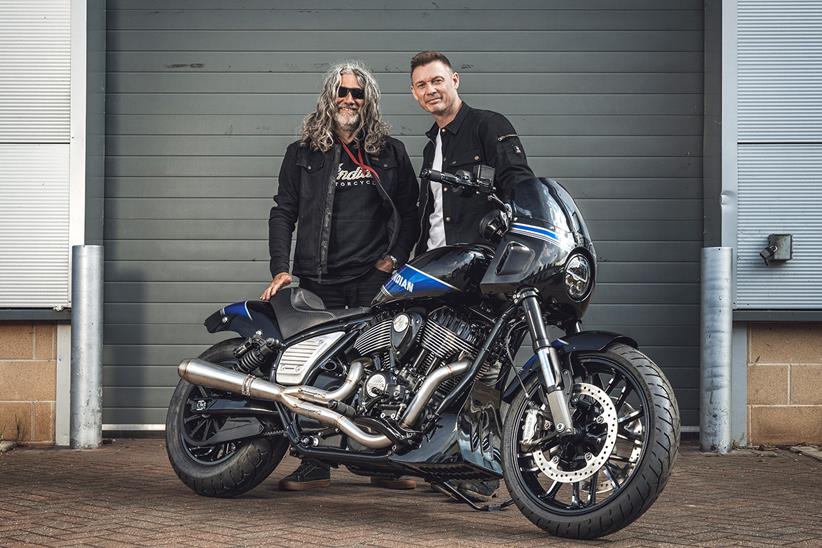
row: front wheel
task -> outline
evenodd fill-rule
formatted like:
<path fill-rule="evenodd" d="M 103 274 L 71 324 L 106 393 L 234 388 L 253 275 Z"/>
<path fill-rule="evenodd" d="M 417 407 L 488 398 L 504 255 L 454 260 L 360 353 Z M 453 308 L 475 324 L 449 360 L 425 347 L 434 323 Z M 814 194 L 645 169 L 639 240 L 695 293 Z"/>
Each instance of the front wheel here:
<path fill-rule="evenodd" d="M 178 476 L 187 486 L 200 495 L 215 497 L 233 497 L 245 493 L 263 481 L 281 461 L 288 447 L 288 441 L 283 436 L 261 437 L 208 444 L 208 440 L 218 431 L 227 418 L 197 412 L 198 403 L 215 396 L 226 396 L 180 379 L 172 397 L 166 419 L 166 448 L 171 465 Z M 200 359 L 230 367 L 235 360 L 233 352 L 243 339 L 231 339 L 214 345 L 201 355 Z M 270 422 L 266 425 L 272 430 L 281 428 L 276 419 L 260 418 Z"/>
<path fill-rule="evenodd" d="M 514 399 L 506 416 L 503 437 L 503 464 L 505 481 L 512 498 L 524 515 L 537 526 L 556 536 L 580 539 L 596 538 L 615 532 L 633 522 L 647 510 L 662 491 L 670 475 L 679 445 L 680 424 L 678 408 L 672 388 L 658 366 L 641 352 L 624 344 L 614 343 L 601 352 L 580 353 L 573 357 L 574 386 L 570 401 L 574 431 L 572 435 L 561 436 L 556 433 L 542 385 L 537 377 Z"/>

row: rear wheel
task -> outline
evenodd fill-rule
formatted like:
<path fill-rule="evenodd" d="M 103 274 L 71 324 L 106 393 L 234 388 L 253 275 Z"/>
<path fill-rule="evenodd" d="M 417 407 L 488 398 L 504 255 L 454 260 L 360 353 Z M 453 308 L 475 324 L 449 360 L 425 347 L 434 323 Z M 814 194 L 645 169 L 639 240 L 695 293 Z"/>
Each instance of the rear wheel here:
<path fill-rule="evenodd" d="M 553 428 L 553 422 L 542 385 L 536 377 L 514 400 L 505 420 L 503 461 L 505 480 L 512 498 L 526 517 L 539 527 L 557 536 L 581 539 L 600 537 L 615 532 L 631 523 L 648 509 L 662 491 L 669 477 L 678 448 L 680 423 L 678 409 L 672 388 L 657 365 L 639 351 L 621 343 L 614 343 L 602 352 L 581 353 L 573 357 L 574 386 L 570 401 L 575 434 L 560 437 Z"/>
<path fill-rule="evenodd" d="M 244 493 L 257 486 L 273 471 L 282 459 L 288 447 L 288 441 L 281 435 L 270 435 L 272 431 L 279 430 L 280 426 L 276 418 L 260 417 L 266 429 L 262 437 L 220 442 L 208 445 L 208 440 L 221 428 L 228 417 L 197 412 L 198 403 L 223 394 L 180 380 L 172 397 L 166 419 L 166 448 L 171 465 L 180 479 L 199 495 L 218 497 L 233 497 Z M 213 363 L 231 367 L 235 359 L 233 351 L 244 340 L 232 339 L 214 345 L 203 353 L 199 358 Z"/>

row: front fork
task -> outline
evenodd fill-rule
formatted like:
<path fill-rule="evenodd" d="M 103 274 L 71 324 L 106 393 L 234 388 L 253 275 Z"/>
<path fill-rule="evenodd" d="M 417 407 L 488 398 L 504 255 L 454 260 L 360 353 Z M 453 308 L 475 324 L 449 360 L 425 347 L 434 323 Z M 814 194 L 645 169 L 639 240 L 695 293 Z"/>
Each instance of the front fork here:
<path fill-rule="evenodd" d="M 524 310 L 534 350 L 538 360 L 545 387 L 548 403 L 555 425 L 555 430 L 561 436 L 573 434 L 574 430 L 568 403 L 563 390 L 560 358 L 556 349 L 552 347 L 542 316 L 541 308 L 536 290 L 530 288 L 520 291 L 515 297 L 520 303 Z"/>

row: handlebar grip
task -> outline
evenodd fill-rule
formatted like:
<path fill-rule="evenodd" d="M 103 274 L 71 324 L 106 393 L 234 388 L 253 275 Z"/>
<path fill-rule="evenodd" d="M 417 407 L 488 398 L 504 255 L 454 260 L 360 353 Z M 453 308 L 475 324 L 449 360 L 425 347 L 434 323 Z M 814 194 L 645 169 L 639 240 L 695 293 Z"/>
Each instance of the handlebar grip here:
<path fill-rule="evenodd" d="M 429 169 L 423 169 L 420 173 L 420 178 L 429 180 L 435 182 L 454 184 L 465 184 L 465 182 L 451 174 Z"/>

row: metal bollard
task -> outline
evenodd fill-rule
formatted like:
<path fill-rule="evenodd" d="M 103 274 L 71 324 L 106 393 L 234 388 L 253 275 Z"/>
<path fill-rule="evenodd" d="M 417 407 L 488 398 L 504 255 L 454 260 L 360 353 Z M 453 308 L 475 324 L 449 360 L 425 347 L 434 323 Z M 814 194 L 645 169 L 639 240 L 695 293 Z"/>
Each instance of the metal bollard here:
<path fill-rule="evenodd" d="M 732 449 L 731 420 L 732 322 L 732 247 L 714 247 L 702 249 L 701 318 L 701 362 L 700 443 L 702 450 L 723 453 L 728 453 Z"/>
<path fill-rule="evenodd" d="M 72 247 L 72 274 L 71 357 L 70 446 L 77 449 L 101 447 L 102 439 L 102 370 L 103 316 L 103 247 L 98 245 L 77 245 Z"/>

